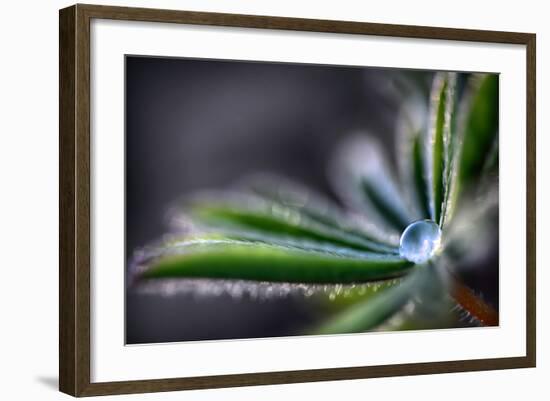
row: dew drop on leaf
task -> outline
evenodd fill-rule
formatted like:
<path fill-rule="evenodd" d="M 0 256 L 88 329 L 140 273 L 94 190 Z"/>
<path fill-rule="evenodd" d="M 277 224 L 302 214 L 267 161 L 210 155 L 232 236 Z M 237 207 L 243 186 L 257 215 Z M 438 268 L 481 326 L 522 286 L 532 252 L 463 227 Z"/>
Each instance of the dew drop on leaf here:
<path fill-rule="evenodd" d="M 405 259 L 414 263 L 423 263 L 427 261 L 439 250 L 441 243 L 441 231 L 438 225 L 434 222 L 430 220 L 422 220 L 411 223 L 403 232 L 400 239 L 400 256 Z"/>

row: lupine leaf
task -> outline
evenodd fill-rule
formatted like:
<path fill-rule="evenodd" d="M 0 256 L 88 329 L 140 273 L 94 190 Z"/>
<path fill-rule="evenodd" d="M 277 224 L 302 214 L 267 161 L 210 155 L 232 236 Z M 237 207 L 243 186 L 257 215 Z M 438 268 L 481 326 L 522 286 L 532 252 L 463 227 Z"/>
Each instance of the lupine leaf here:
<path fill-rule="evenodd" d="M 498 236 L 495 236 L 495 228 L 498 227 L 498 215 L 499 195 L 498 184 L 485 183 L 483 195 L 473 196 L 468 196 L 461 199 L 462 206 L 458 212 L 456 217 L 447 225 L 444 240 L 445 257 L 450 258 L 450 262 L 459 263 L 463 265 L 471 265 L 477 260 L 482 260 L 487 258 L 487 254 L 491 252 L 491 246 L 498 246 Z"/>
<path fill-rule="evenodd" d="M 498 175 L 498 79 L 497 75 L 477 74 L 469 79 L 456 113 L 461 118 L 453 118 L 453 130 L 450 142 L 449 161 L 444 178 L 447 181 L 441 225 L 443 229 L 454 213 L 460 193 L 474 194 L 476 186 L 478 194 L 483 192 L 486 185 L 492 180 L 490 176 Z"/>
<path fill-rule="evenodd" d="M 498 175 L 499 155 L 499 140 L 498 135 L 494 135 L 493 142 L 487 155 L 483 166 L 481 176 L 485 177 L 488 175 Z"/>
<path fill-rule="evenodd" d="M 426 219 L 430 218 L 430 214 L 429 191 L 426 180 L 425 164 L 422 157 L 422 152 L 421 135 L 418 134 L 414 137 L 412 150 L 413 154 L 413 164 L 412 168 L 415 186 L 419 202 L 424 218 Z"/>
<path fill-rule="evenodd" d="M 437 73 L 432 88 L 430 108 L 430 118 L 429 127 L 425 141 L 424 148 L 426 154 L 425 159 L 430 198 L 430 202 L 431 220 L 441 223 L 442 210 L 445 196 L 445 190 L 446 180 L 445 178 L 446 168 L 445 164 L 450 162 L 449 149 L 449 140 L 451 137 L 452 116 L 454 109 L 454 88 L 456 77 L 454 73 Z"/>
<path fill-rule="evenodd" d="M 390 253 L 396 253 L 396 248 L 364 238 L 357 234 L 346 232 L 315 221 L 296 210 L 291 209 L 277 203 L 261 202 L 257 200 L 248 204 L 238 205 L 232 202 L 217 202 L 204 200 L 193 205 L 189 212 L 195 220 L 220 229 L 254 232 L 264 235 L 294 239 L 302 239 L 316 241 L 354 249 Z"/>
<path fill-rule="evenodd" d="M 400 284 L 381 292 L 374 297 L 370 297 L 344 310 L 313 331 L 316 334 L 354 333 L 369 330 L 379 325 L 401 309 L 419 289 L 433 278 L 433 268 L 430 266 L 416 266 L 414 271 L 402 280 Z"/>
<path fill-rule="evenodd" d="M 377 330 L 384 331 L 407 330 L 414 330 L 459 327 L 467 326 L 466 322 L 460 322 L 461 311 L 456 302 L 452 298 L 449 293 L 451 285 L 449 274 L 442 259 L 439 259 L 436 264 L 431 263 L 425 266 L 425 278 L 419 282 L 407 305 L 378 327 Z"/>
<path fill-rule="evenodd" d="M 393 174 L 392 169 L 384 154 L 383 150 L 375 140 L 366 135 L 349 138 L 341 148 L 335 160 L 332 177 L 332 181 L 337 192 L 346 204 L 358 211 L 373 219 L 379 224 L 400 234 L 403 230 L 413 219 L 404 201 Z"/>
<path fill-rule="evenodd" d="M 423 134 L 426 130 L 427 122 L 428 106 L 424 96 L 419 89 L 404 101 L 399 113 L 396 126 L 397 136 L 396 145 L 397 161 L 399 169 L 400 181 L 403 188 L 407 190 L 404 195 L 407 199 L 412 214 L 413 220 L 431 219 L 428 196 L 428 189 L 426 184 L 427 176 L 423 159 L 421 139 Z"/>
<path fill-rule="evenodd" d="M 394 256 L 384 255 L 361 252 L 323 252 L 255 242 L 228 240 L 199 240 L 195 239 L 166 248 L 158 255 L 152 258 L 140 268 L 141 272 L 138 276 L 142 278 L 191 278 L 234 279 L 281 282 L 320 283 L 342 283 L 363 282 L 398 277 L 408 272 L 413 264 Z"/>
<path fill-rule="evenodd" d="M 398 285 L 402 282 L 403 278 L 396 278 L 394 279 L 388 279 L 381 281 L 375 281 L 364 284 L 356 284 L 345 286 L 341 285 L 335 286 L 328 291 L 318 293 L 319 298 L 323 301 L 323 306 L 327 311 L 329 313 L 336 313 L 359 302 L 363 302 L 370 298 L 374 298 L 380 293 Z"/>
<path fill-rule="evenodd" d="M 416 330 L 438 329 L 462 327 L 469 327 L 473 324 L 462 320 L 463 310 L 448 294 L 442 294 L 436 298 L 432 297 L 427 297 L 422 294 L 420 294 L 409 302 L 404 308 L 389 319 L 376 328 L 379 331 L 393 331 Z"/>
<path fill-rule="evenodd" d="M 443 228 L 447 220 L 451 218 L 454 208 L 458 186 L 457 185 L 458 146 L 457 129 L 457 118 L 459 102 L 456 88 L 458 80 L 458 75 L 454 73 L 449 74 L 447 94 L 445 125 L 443 132 L 444 159 L 442 176 L 443 192 L 443 197 L 439 221 L 439 225 Z M 459 80 L 462 82 L 462 75 Z"/>
<path fill-rule="evenodd" d="M 258 174 L 253 177 L 249 177 L 243 184 L 244 188 L 267 201 L 281 204 L 285 207 L 297 211 L 313 221 L 340 231 L 378 243 L 382 243 L 392 247 L 398 245 L 392 237 L 377 229 L 375 225 L 356 215 L 352 216 L 348 213 L 344 213 L 339 206 L 322 195 L 286 179 L 265 174 Z"/>
<path fill-rule="evenodd" d="M 492 160 L 498 160 L 498 133 L 499 111 L 499 78 L 497 74 L 474 75 L 469 85 L 464 107 L 461 111 L 465 117 L 461 122 L 459 130 L 463 142 L 461 152 L 459 168 L 459 178 L 461 186 L 467 186 L 478 178 L 487 159 L 493 150 Z"/>

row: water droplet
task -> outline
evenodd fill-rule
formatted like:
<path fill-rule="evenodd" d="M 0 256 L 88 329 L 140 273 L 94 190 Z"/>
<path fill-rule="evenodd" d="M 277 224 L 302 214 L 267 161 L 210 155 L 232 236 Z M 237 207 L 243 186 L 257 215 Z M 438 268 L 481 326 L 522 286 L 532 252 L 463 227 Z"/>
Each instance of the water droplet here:
<path fill-rule="evenodd" d="M 428 260 L 439 250 L 441 242 L 441 231 L 438 225 L 434 222 L 430 220 L 422 220 L 411 223 L 403 232 L 400 239 L 400 256 L 409 261 L 416 263 L 422 263 Z"/>

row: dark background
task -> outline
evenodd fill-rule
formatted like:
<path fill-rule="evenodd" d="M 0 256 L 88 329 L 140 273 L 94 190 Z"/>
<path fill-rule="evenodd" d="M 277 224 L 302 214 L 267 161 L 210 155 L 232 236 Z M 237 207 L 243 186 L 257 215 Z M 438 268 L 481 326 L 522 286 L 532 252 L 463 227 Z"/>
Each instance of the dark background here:
<path fill-rule="evenodd" d="M 245 175 L 259 171 L 284 175 L 333 197 L 326 176 L 328 163 L 336 147 L 345 136 L 358 130 L 368 130 L 392 150 L 399 99 L 393 96 L 392 78 L 404 72 L 390 70 L 312 65 L 224 61 L 126 56 L 126 250 L 128 259 L 135 249 L 159 238 L 167 230 L 166 209 L 177 199 L 196 190 L 227 187 Z M 126 302 L 127 343 L 133 343 L 288 335 L 315 320 L 315 310 L 307 301 L 291 298 L 257 302 L 220 297 L 197 300 L 187 294 L 170 297 L 138 293 L 129 287 Z M 408 72 L 423 82 L 430 83 L 432 72 Z"/>
<path fill-rule="evenodd" d="M 387 80 L 394 72 L 388 71 L 313 65 L 219 61 L 127 56 L 126 61 L 126 240 L 128 258 L 134 249 L 160 237 L 167 229 L 165 213 L 173 200 L 199 189 L 226 187 L 248 173 L 264 171 L 285 175 L 332 196 L 326 177 L 327 164 L 336 146 L 345 135 L 357 129 L 366 129 L 382 133 L 381 137 L 389 144 L 393 139 L 393 123 L 391 118 L 398 106 L 375 91 L 384 91 L 381 79 Z M 291 299 L 275 299 L 260 305 L 246 300 L 235 300 L 227 296 L 197 300 L 184 293 L 173 297 L 138 293 L 129 288 L 127 296 L 127 343 L 135 343 L 213 338 L 258 337 L 282 335 L 316 318 L 307 302 Z"/>

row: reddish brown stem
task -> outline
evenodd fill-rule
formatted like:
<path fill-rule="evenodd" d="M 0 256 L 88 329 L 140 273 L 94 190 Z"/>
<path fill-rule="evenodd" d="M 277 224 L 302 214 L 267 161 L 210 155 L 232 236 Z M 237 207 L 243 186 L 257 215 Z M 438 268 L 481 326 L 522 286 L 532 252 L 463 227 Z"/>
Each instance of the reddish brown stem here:
<path fill-rule="evenodd" d="M 469 288 L 460 281 L 456 276 L 451 274 L 452 281 L 451 282 L 451 295 L 459 305 L 486 326 L 497 326 L 499 323 L 499 316 L 495 309 L 486 303 Z"/>

